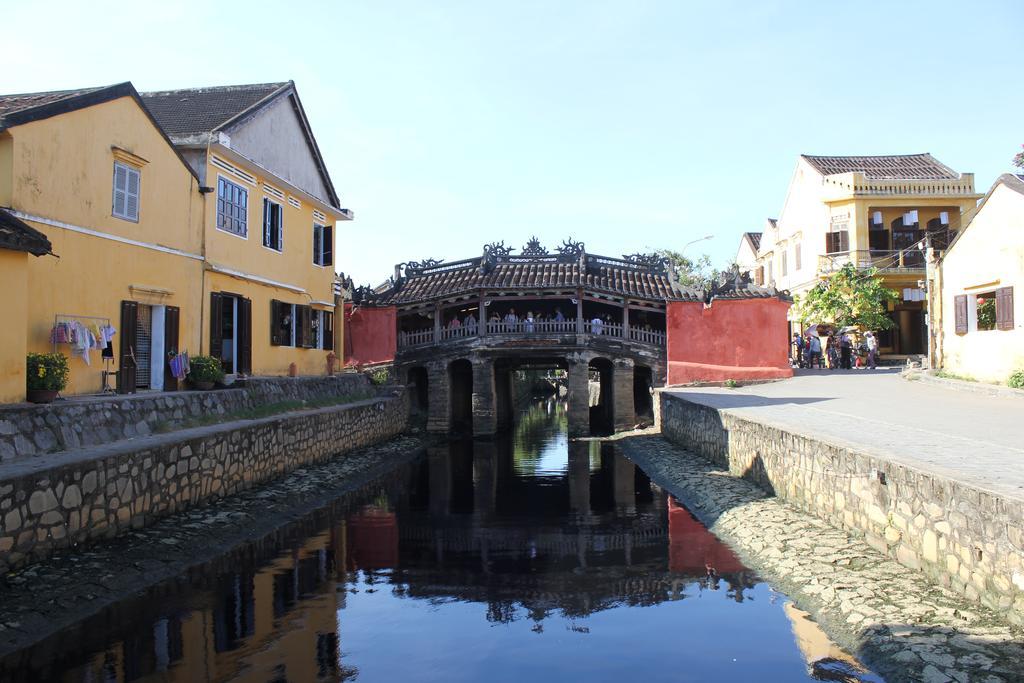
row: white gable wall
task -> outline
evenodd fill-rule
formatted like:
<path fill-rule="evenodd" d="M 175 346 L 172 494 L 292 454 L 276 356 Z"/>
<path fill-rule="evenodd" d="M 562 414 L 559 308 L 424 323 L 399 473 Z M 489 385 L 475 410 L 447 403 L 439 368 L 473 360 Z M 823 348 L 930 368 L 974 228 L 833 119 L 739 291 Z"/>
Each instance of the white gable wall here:
<path fill-rule="evenodd" d="M 296 112 L 293 97 L 288 95 L 277 99 L 263 108 L 253 117 L 237 124 L 227 131 L 232 149 L 297 187 L 331 205 L 326 183 L 320 171 L 300 120 Z"/>
<path fill-rule="evenodd" d="M 947 371 L 985 381 L 1005 382 L 1013 371 L 1024 369 L 1024 195 L 1004 185 L 998 185 L 962 235 L 942 261 L 942 348 L 943 366 Z M 1014 302 L 1014 329 L 978 331 L 974 308 L 976 295 L 1007 286 L 1013 286 Z M 960 335 L 955 333 L 955 295 L 968 295 L 968 333 Z"/>

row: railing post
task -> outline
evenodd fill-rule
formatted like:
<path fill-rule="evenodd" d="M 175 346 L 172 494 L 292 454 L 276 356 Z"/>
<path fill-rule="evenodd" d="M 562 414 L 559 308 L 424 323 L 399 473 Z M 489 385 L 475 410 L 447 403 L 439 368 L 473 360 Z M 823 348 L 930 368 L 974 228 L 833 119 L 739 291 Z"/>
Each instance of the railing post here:
<path fill-rule="evenodd" d="M 624 298 L 622 324 L 622 335 L 623 339 L 628 340 L 630 339 L 629 326 L 629 303 L 627 299 Z"/>
<path fill-rule="evenodd" d="M 576 334 L 582 334 L 584 330 L 583 317 L 583 294 L 582 290 L 577 290 L 577 303 L 576 326 Z"/>
<path fill-rule="evenodd" d="M 484 295 L 481 292 L 478 302 L 478 333 L 482 336 L 486 336 L 487 332 L 487 319 Z"/>
<path fill-rule="evenodd" d="M 434 336 L 433 340 L 435 344 L 440 343 L 441 339 L 442 319 L 442 311 L 441 304 L 435 304 L 434 327 Z"/>

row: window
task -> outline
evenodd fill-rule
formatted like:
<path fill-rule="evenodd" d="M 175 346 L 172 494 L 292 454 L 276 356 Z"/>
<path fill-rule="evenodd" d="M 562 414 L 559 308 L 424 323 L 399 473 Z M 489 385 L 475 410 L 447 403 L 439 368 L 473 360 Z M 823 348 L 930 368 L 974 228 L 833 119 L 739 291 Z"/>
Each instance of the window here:
<path fill-rule="evenodd" d="M 794 247 L 795 266 L 795 270 L 797 271 L 801 270 L 801 244 L 797 243 Z"/>
<path fill-rule="evenodd" d="M 283 251 L 283 206 L 264 197 L 263 202 L 263 246 L 278 251 Z"/>
<path fill-rule="evenodd" d="M 848 232 L 844 230 L 836 232 L 830 232 L 826 234 L 826 253 L 831 254 L 849 252 Z"/>
<path fill-rule="evenodd" d="M 782 251 L 781 255 L 781 259 L 780 268 L 782 277 L 786 277 L 788 270 L 788 255 L 787 251 Z"/>
<path fill-rule="evenodd" d="M 1006 330 L 1014 330 L 1013 287 L 1004 287 L 999 289 L 971 296 L 965 294 L 954 296 L 955 334 L 965 334 L 972 329 L 977 331 Z"/>
<path fill-rule="evenodd" d="M 313 224 L 313 263 L 322 266 L 329 266 L 333 265 L 333 226 L 327 226 L 315 223 Z"/>
<path fill-rule="evenodd" d="M 763 265 L 762 266 L 758 266 L 755 272 L 755 284 L 762 286 L 765 284 L 764 273 L 765 275 L 765 269 Z"/>
<path fill-rule="evenodd" d="M 319 331 L 322 326 L 321 318 L 316 311 L 309 306 L 271 300 L 271 345 L 278 346 L 288 346 L 306 348 L 319 348 Z M 329 323 L 333 332 L 333 317 Z"/>
<path fill-rule="evenodd" d="M 246 189 L 220 176 L 218 180 L 217 228 L 243 237 L 247 237 L 247 201 L 248 193 Z"/>
<path fill-rule="evenodd" d="M 119 162 L 114 162 L 112 216 L 132 221 L 138 221 L 139 213 L 140 170 Z"/>
<path fill-rule="evenodd" d="M 334 346 L 334 313 L 327 311 L 320 311 L 319 340 L 320 342 L 318 348 L 325 350 L 333 350 Z"/>

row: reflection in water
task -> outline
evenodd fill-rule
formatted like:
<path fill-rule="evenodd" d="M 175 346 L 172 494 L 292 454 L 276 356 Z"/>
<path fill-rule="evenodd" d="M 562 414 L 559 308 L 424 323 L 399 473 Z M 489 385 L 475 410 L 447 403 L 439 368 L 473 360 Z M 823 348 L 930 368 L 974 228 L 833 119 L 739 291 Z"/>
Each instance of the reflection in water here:
<path fill-rule="evenodd" d="M 506 680 L 805 680 L 826 670 L 809 668 L 804 656 L 857 664 L 810 628 L 792 633 L 786 604 L 693 516 L 608 443 L 567 441 L 564 403 L 545 400 L 524 411 L 512 436 L 490 442 L 458 441 L 430 450 L 424 457 L 272 535 L 236 549 L 212 563 L 106 611 L 69 632 L 0 662 L 0 678 L 19 680 L 112 681 L 159 680 L 177 681 Z"/>

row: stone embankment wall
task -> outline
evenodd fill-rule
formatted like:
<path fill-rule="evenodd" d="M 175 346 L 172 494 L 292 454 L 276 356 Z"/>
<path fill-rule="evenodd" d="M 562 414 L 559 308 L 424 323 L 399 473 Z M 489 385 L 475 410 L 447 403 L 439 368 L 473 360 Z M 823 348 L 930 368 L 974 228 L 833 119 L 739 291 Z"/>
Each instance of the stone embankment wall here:
<path fill-rule="evenodd" d="M 60 549 L 118 535 L 128 529 L 143 527 L 156 519 L 222 496 L 234 494 L 303 466 L 321 462 L 348 451 L 393 437 L 405 429 L 408 411 L 406 394 L 399 394 L 350 404 L 282 414 L 265 418 L 224 423 L 138 438 L 57 455 L 42 455 L 6 465 L 0 485 L 0 572 L 46 557 Z"/>
<path fill-rule="evenodd" d="M 262 405 L 287 401 L 316 400 L 352 394 L 370 395 L 374 391 L 364 374 L 344 374 L 331 377 L 305 378 L 251 378 L 243 388 L 231 388 L 208 392 L 193 391 L 115 396 L 80 397 L 73 400 L 46 405 L 19 404 L 0 408 L 0 462 L 19 456 L 32 456 L 98 445 L 177 428 L 190 421 L 249 409 Z"/>
<path fill-rule="evenodd" d="M 920 570 L 935 581 L 1006 615 L 1015 624 L 1024 625 L 1024 504 L 937 475 L 926 473 L 852 450 L 661 393 L 661 424 L 663 436 L 734 474 L 748 478 L 772 494 L 839 527 L 862 533 L 868 544 L 910 568 Z"/>

